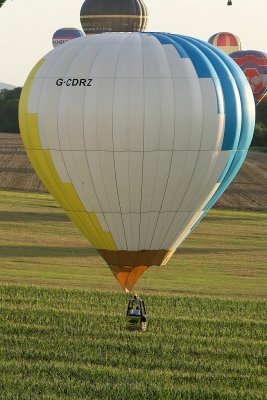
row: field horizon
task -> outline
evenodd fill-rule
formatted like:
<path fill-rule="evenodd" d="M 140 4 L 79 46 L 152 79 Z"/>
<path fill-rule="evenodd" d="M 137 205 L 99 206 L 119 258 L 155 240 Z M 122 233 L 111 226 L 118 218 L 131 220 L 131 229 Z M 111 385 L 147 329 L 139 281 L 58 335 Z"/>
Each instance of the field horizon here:
<path fill-rule="evenodd" d="M 250 150 L 243 165 L 234 180 L 214 206 L 215 209 L 233 210 L 240 211 L 256 211 L 267 212 L 267 153 L 256 151 Z M 20 134 L 4 133 L 0 133 L 0 151 L 1 155 L 0 162 L 0 190 L 41 193 L 47 193 L 46 189 L 41 182 L 32 167 L 28 159 L 21 139 Z"/>

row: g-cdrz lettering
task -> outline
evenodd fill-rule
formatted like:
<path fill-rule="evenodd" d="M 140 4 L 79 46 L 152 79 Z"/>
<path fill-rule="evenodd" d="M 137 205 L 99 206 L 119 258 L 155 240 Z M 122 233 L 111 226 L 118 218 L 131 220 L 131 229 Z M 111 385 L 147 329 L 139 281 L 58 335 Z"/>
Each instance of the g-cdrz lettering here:
<path fill-rule="evenodd" d="M 58 80 L 57 78 L 56 85 L 59 86 L 64 86 L 62 85 L 69 86 L 78 86 L 91 87 L 92 85 L 92 81 L 94 80 L 87 78 L 69 78 L 65 80 L 63 78 L 59 78 Z"/>

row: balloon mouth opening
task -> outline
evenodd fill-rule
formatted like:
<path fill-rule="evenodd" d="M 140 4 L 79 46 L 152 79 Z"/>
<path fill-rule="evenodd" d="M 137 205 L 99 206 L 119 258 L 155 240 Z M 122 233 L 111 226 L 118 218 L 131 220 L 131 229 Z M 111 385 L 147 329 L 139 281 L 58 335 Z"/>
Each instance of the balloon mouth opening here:
<path fill-rule="evenodd" d="M 108 265 L 116 279 L 122 288 L 127 293 L 129 293 L 133 288 L 135 284 L 140 277 L 149 267 L 150 266 L 146 266 L 142 265 L 131 267 L 133 266 L 122 266 Z"/>
<path fill-rule="evenodd" d="M 165 265 L 175 251 L 174 249 L 170 250 L 169 249 L 151 250 L 126 251 L 122 250 L 112 250 L 98 249 L 99 254 L 103 257 L 116 279 L 120 285 L 126 292 L 130 292 L 133 288 L 137 281 L 141 276 L 145 270 L 147 270 L 151 266 L 158 266 Z"/>

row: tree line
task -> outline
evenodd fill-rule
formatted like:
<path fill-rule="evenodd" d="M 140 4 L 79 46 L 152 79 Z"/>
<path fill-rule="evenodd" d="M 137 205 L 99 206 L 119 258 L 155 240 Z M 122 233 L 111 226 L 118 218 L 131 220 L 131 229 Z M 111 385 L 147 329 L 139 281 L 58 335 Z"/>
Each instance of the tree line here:
<path fill-rule="evenodd" d="M 0 132 L 9 133 L 19 133 L 18 112 L 18 105 L 21 92 L 22 88 L 18 87 L 12 90 L 4 89 L 0 90 Z"/>
<path fill-rule="evenodd" d="M 18 107 L 19 99 L 21 92 L 22 88 L 18 87 L 12 90 L 4 89 L 0 91 L 0 132 L 9 133 L 19 133 L 18 112 Z M 267 147 L 267 98 L 256 107 L 256 122 L 254 134 L 251 146 L 256 147 Z"/>
<path fill-rule="evenodd" d="M 256 108 L 256 122 L 253 139 L 252 142 L 252 146 L 267 147 L 267 98 L 265 98 Z"/>

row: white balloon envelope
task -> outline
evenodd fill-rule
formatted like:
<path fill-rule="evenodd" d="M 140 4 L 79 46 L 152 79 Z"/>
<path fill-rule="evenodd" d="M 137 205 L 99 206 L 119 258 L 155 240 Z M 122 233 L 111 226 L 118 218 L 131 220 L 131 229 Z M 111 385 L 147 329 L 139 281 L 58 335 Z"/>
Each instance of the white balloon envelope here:
<path fill-rule="evenodd" d="M 20 103 L 20 123 L 22 138 L 32 165 L 48 189 L 82 232 L 103 257 L 124 289 L 129 291 L 143 271 L 151 265 L 163 265 L 230 183 L 244 160 L 251 141 L 254 127 L 255 107 L 252 92 L 242 71 L 229 57 L 211 45 L 196 39 L 173 34 L 139 33 L 109 33 L 85 37 L 65 44 L 45 56 L 31 72 L 24 87 Z"/>

